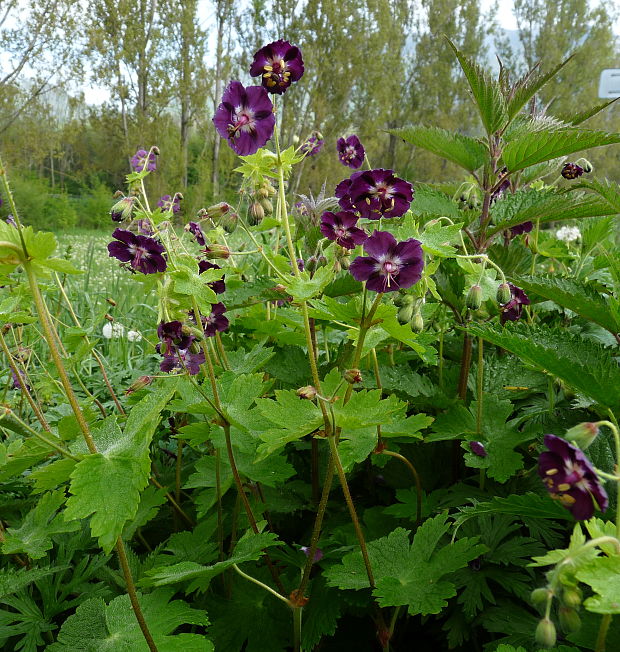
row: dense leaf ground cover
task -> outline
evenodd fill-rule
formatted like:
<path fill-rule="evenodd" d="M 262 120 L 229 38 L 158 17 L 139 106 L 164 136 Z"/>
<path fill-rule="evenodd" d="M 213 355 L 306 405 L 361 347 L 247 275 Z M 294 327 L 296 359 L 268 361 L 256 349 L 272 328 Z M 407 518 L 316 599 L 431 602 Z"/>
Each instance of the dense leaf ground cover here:
<path fill-rule="evenodd" d="M 616 222 L 620 201 L 617 185 L 596 179 L 581 150 L 618 143 L 620 136 L 582 128 L 586 113 L 564 123 L 536 110 L 535 94 L 552 75 L 534 71 L 518 81 L 493 80 L 455 48 L 485 131 L 480 139 L 420 125 L 396 132 L 405 141 L 460 165 L 464 177 L 448 185 L 413 185 L 390 170 L 371 167 L 363 145 L 353 134 L 336 143 L 340 161 L 354 172 L 317 195 L 287 196 L 287 181 L 306 157 L 326 155 L 318 131 L 297 147 L 281 148 L 277 127 L 278 96 L 304 82 L 301 50 L 280 40 L 257 51 L 252 69 L 257 86 L 231 82 L 215 117 L 215 127 L 239 156 L 240 205 L 217 204 L 187 217 L 179 193 L 153 200 L 148 189 L 160 155 L 156 147 L 136 152 L 125 193 L 112 206 L 113 234 L 56 237 L 22 224 L 1 162 L 2 195 L 10 215 L 0 225 L 2 387 L 0 461 L 1 500 L 0 639 L 5 650 L 112 650 L 270 652 L 282 650 L 483 650 L 492 652 L 616 650 L 620 639 L 620 521 L 618 505 L 620 276 Z"/>

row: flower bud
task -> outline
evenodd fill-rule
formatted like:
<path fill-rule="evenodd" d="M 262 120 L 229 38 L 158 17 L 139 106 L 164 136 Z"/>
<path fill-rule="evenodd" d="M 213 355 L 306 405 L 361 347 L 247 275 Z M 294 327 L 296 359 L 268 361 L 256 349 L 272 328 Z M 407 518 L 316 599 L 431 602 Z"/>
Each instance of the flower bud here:
<path fill-rule="evenodd" d="M 548 648 L 555 646 L 556 640 L 556 630 L 553 623 L 550 619 L 546 618 L 540 621 L 536 629 L 535 635 L 535 639 L 538 644 Z"/>
<path fill-rule="evenodd" d="M 232 207 L 228 203 L 224 202 L 220 202 L 208 207 L 205 212 L 208 217 L 212 219 L 217 221 L 221 217 L 232 211 Z"/>
<path fill-rule="evenodd" d="M 153 377 L 146 375 L 141 376 L 135 381 L 132 384 L 125 392 L 126 395 L 128 395 L 146 387 L 146 386 L 150 385 L 153 380 Z"/>
<path fill-rule="evenodd" d="M 314 400 L 317 394 L 317 390 L 314 386 L 308 385 L 310 386 L 305 386 L 298 389 L 296 393 L 300 399 Z"/>
<path fill-rule="evenodd" d="M 505 305 L 510 301 L 512 296 L 510 287 L 508 283 L 502 283 L 498 286 L 497 295 L 497 300 L 500 305 Z"/>
<path fill-rule="evenodd" d="M 319 266 L 323 266 L 327 264 L 327 259 L 325 255 L 321 254 L 318 258 L 318 262 Z"/>
<path fill-rule="evenodd" d="M 413 303 L 409 303 L 411 304 L 406 304 L 402 306 L 399 310 L 397 314 L 397 319 L 400 324 L 404 325 L 408 323 L 412 320 L 414 311 L 414 307 Z"/>
<path fill-rule="evenodd" d="M 160 151 L 158 147 L 156 146 L 152 146 L 151 149 L 152 152 L 155 156 L 159 156 L 160 155 Z"/>
<path fill-rule="evenodd" d="M 411 330 L 415 333 L 421 333 L 424 329 L 424 321 L 421 314 L 418 310 L 413 316 L 410 323 Z"/>
<path fill-rule="evenodd" d="M 573 608 L 577 608 L 581 605 L 582 599 L 582 591 L 577 587 L 566 587 L 562 593 L 561 600 L 562 604 L 568 607 Z"/>
<path fill-rule="evenodd" d="M 263 206 L 257 202 L 253 202 L 249 208 L 249 223 L 253 226 L 259 224 L 261 220 L 265 217 L 265 212 Z"/>
<path fill-rule="evenodd" d="M 318 261 L 317 257 L 313 256 L 310 256 L 307 260 L 305 264 L 305 267 L 307 271 L 312 272 L 316 271 L 316 270 L 318 266 Z"/>
<path fill-rule="evenodd" d="M 530 593 L 530 599 L 533 605 L 538 608 L 541 608 L 545 606 L 548 600 L 549 596 L 549 589 L 545 588 L 537 588 Z"/>
<path fill-rule="evenodd" d="M 475 284 L 471 286 L 467 295 L 466 300 L 466 304 L 469 309 L 476 311 L 481 307 L 482 303 L 482 289 L 480 285 Z"/>
<path fill-rule="evenodd" d="M 116 301 L 109 297 L 107 299 L 106 297 L 106 302 L 112 306 L 116 306 L 117 305 Z"/>
<path fill-rule="evenodd" d="M 591 444 L 600 432 L 596 423 L 590 422 L 583 422 L 567 430 L 563 438 L 576 444 L 580 448 L 584 450 Z"/>
<path fill-rule="evenodd" d="M 204 254 L 207 259 L 226 259 L 230 257 L 230 250 L 227 246 L 214 243 L 215 244 L 210 244 L 205 247 Z"/>
<path fill-rule="evenodd" d="M 258 188 L 255 193 L 256 197 L 259 199 L 265 199 L 269 197 L 269 192 L 267 188 L 268 187 L 262 187 Z"/>
<path fill-rule="evenodd" d="M 260 199 L 260 204 L 263 208 L 266 215 L 271 215 L 273 212 L 273 206 L 272 202 L 268 199 Z"/>
<path fill-rule="evenodd" d="M 393 301 L 394 305 L 399 306 L 412 305 L 416 299 L 410 294 L 402 294 L 399 292 L 396 296 Z"/>
<path fill-rule="evenodd" d="M 471 452 L 477 456 L 483 458 L 488 456 L 488 454 L 483 443 L 478 441 L 470 441 L 469 445 Z"/>
<path fill-rule="evenodd" d="M 231 234 L 236 230 L 238 222 L 238 215 L 231 211 L 220 217 L 218 221 L 220 226 L 229 234 Z"/>
<path fill-rule="evenodd" d="M 134 209 L 135 197 L 124 197 L 114 204 L 110 211 L 111 219 L 116 222 L 121 222 L 131 218 Z"/>
<path fill-rule="evenodd" d="M 560 628 L 567 633 L 572 633 L 578 631 L 581 627 L 581 621 L 579 615 L 576 610 L 568 607 L 559 607 L 558 613 Z"/>
<path fill-rule="evenodd" d="M 353 369 L 349 369 L 345 371 L 344 376 L 345 381 L 350 384 L 354 384 L 361 383 L 363 379 L 362 380 L 361 370 L 354 368 Z"/>

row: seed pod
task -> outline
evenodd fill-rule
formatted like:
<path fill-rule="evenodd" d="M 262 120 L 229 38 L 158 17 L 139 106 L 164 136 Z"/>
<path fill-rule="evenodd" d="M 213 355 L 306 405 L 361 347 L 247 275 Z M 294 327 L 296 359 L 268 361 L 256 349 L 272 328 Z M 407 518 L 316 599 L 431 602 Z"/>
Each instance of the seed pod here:
<path fill-rule="evenodd" d="M 552 621 L 548 618 L 544 618 L 539 623 L 536 629 L 535 635 L 535 639 L 538 644 L 548 648 L 554 647 L 556 642 L 556 629 Z"/>
<path fill-rule="evenodd" d="M 402 306 L 399 310 L 397 314 L 397 319 L 400 324 L 404 325 L 412 321 L 414 310 L 414 306 L 411 302 L 410 304 L 406 304 Z"/>
<path fill-rule="evenodd" d="M 421 314 L 418 310 L 413 316 L 410 323 L 411 330 L 415 333 L 421 333 L 424 329 L 424 321 Z"/>
<path fill-rule="evenodd" d="M 510 287 L 508 283 L 501 283 L 498 288 L 497 293 L 497 300 L 500 305 L 505 305 L 510 301 L 512 296 Z"/>
<path fill-rule="evenodd" d="M 249 208 L 249 215 L 250 219 L 249 221 L 251 225 L 255 225 L 259 224 L 264 217 L 265 213 L 264 209 L 259 202 L 253 202 Z"/>
<path fill-rule="evenodd" d="M 475 311 L 481 307 L 482 303 L 482 289 L 480 285 L 476 284 L 471 286 L 467 295 L 466 300 L 466 304 L 469 309 Z"/>
<path fill-rule="evenodd" d="M 558 612 L 560 628 L 567 633 L 572 633 L 578 631 L 581 627 L 581 621 L 579 615 L 576 610 L 568 607 L 560 607 Z"/>

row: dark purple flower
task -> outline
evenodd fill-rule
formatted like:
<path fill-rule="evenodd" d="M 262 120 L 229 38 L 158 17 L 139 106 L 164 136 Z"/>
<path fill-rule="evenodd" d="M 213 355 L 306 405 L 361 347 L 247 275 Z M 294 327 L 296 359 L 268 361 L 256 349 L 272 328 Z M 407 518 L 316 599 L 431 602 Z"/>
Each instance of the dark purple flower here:
<path fill-rule="evenodd" d="M 491 204 L 495 203 L 499 199 L 503 196 L 510 187 L 511 183 L 508 178 L 504 178 L 496 188 L 494 192 L 491 194 L 490 201 Z M 508 170 L 505 166 L 499 173 L 500 179 L 508 173 Z"/>
<path fill-rule="evenodd" d="M 202 246 L 206 246 L 206 242 L 204 236 L 204 234 L 199 224 L 195 222 L 190 222 L 186 225 L 185 229 L 191 233 L 195 238 L 197 243 Z"/>
<path fill-rule="evenodd" d="M 321 549 L 317 547 L 314 554 L 313 562 L 317 562 L 321 560 L 323 558 L 324 554 Z M 300 549 L 304 554 L 308 557 L 310 553 L 310 547 L 306 546 L 301 546 Z"/>
<path fill-rule="evenodd" d="M 157 204 L 164 211 L 171 211 L 174 215 L 180 211 L 180 201 L 182 197 L 178 192 L 173 197 L 169 194 L 162 196 L 159 200 Z"/>
<path fill-rule="evenodd" d="M 561 174 L 565 179 L 572 180 L 577 178 L 581 176 L 584 172 L 584 168 L 577 164 L 568 162 L 564 165 L 562 169 Z"/>
<path fill-rule="evenodd" d="M 227 139 L 229 146 L 238 154 L 243 156 L 254 154 L 272 137 L 275 123 L 275 117 L 273 113 L 273 105 L 265 89 L 259 86 L 252 86 L 245 88 L 239 81 L 232 81 L 226 89 L 213 119 L 216 128 L 221 137 Z"/>
<path fill-rule="evenodd" d="M 165 271 L 167 265 L 164 256 L 162 255 L 165 250 L 161 244 L 152 238 L 141 235 L 136 235 L 129 231 L 117 228 L 111 235 L 118 240 L 108 244 L 109 257 L 115 257 L 123 262 L 128 262 L 132 268 L 146 274 L 161 272 Z"/>
<path fill-rule="evenodd" d="M 312 133 L 302 145 L 300 148 L 301 153 L 305 153 L 309 157 L 314 156 L 319 153 L 322 148 L 324 144 L 324 141 L 321 134 L 317 131 L 313 131 Z"/>
<path fill-rule="evenodd" d="M 363 173 L 361 171 L 352 174 L 349 178 L 345 179 L 338 184 L 335 189 L 335 195 L 339 200 L 340 207 L 351 212 L 356 210 L 353 205 L 350 193 L 350 189 L 353 181 Z"/>
<path fill-rule="evenodd" d="M 578 448 L 567 441 L 552 434 L 547 434 L 544 438 L 545 445 L 549 450 L 542 453 L 539 458 L 538 472 L 552 497 L 557 500 L 572 513 L 577 520 L 585 520 L 592 517 L 596 506 L 604 512 L 608 505 L 608 497 L 603 487 L 599 482 L 594 467 L 584 453 Z"/>
<path fill-rule="evenodd" d="M 229 320 L 224 315 L 226 308 L 224 304 L 220 302 L 212 305 L 212 310 L 210 315 L 202 317 L 202 321 L 205 335 L 209 337 L 215 336 L 216 332 L 221 332 L 227 330 L 229 326 Z"/>
<path fill-rule="evenodd" d="M 139 149 L 133 157 L 132 157 L 130 162 L 133 169 L 137 172 L 142 172 L 146 164 L 146 171 L 152 172 L 156 170 L 156 155 L 154 151 L 148 152 L 143 149 Z"/>
<path fill-rule="evenodd" d="M 160 364 L 160 370 L 163 372 L 168 372 L 176 370 L 186 369 L 190 375 L 195 375 L 199 373 L 200 367 L 205 361 L 205 356 L 203 352 L 192 352 L 189 350 L 181 350 L 177 349 L 175 352 L 164 356 L 164 360 Z"/>
<path fill-rule="evenodd" d="M 487 457 L 488 454 L 483 443 L 478 441 L 472 441 L 468 443 L 472 453 L 479 457 Z"/>
<path fill-rule="evenodd" d="M 355 279 L 359 281 L 366 281 L 366 287 L 371 290 L 383 293 L 409 288 L 420 280 L 424 265 L 423 251 L 419 241 L 411 239 L 398 243 L 392 233 L 376 231 L 365 241 L 363 247 L 367 257 L 358 257 L 350 264 L 350 271 Z"/>
<path fill-rule="evenodd" d="M 377 169 L 353 174 L 351 178 L 351 182 L 348 188 L 342 183 L 336 188 L 336 196 L 344 195 L 340 198 L 339 205 L 346 210 L 354 210 L 359 212 L 361 217 L 371 219 L 398 217 L 403 215 L 409 208 L 414 192 L 411 184 L 395 176 L 392 170 Z"/>
<path fill-rule="evenodd" d="M 223 278 L 212 282 L 207 284 L 216 294 L 220 294 L 225 292 L 225 277 L 221 277 Z M 199 274 L 203 273 L 209 269 L 222 269 L 219 265 L 212 263 L 208 261 L 201 260 L 198 264 L 199 270 Z"/>
<path fill-rule="evenodd" d="M 22 372 L 18 370 L 18 374 L 16 374 L 12 366 L 11 368 L 11 372 L 13 383 L 13 389 L 20 389 L 24 388 L 30 392 L 32 388 L 28 384 L 23 377 Z"/>
<path fill-rule="evenodd" d="M 278 40 L 267 45 L 256 52 L 250 70 L 250 75 L 254 77 L 261 76 L 263 85 L 270 93 L 283 94 L 292 82 L 298 81 L 304 74 L 304 65 L 300 49 L 283 40 Z"/>
<path fill-rule="evenodd" d="M 502 311 L 500 316 L 500 320 L 503 325 L 507 321 L 518 321 L 522 313 L 522 305 L 530 305 L 530 301 L 525 292 L 520 288 L 511 283 L 508 283 L 511 293 L 511 298 L 506 304 L 502 306 Z"/>
<path fill-rule="evenodd" d="M 530 233 L 533 228 L 533 223 L 530 221 L 528 221 L 510 228 L 510 232 L 513 237 L 526 233 Z"/>
<path fill-rule="evenodd" d="M 349 249 L 353 249 L 358 245 L 363 243 L 368 237 L 367 233 L 362 229 L 355 226 L 359 218 L 354 213 L 346 211 L 341 211 L 336 213 L 330 212 L 324 212 L 321 218 L 320 230 L 325 237 L 336 242 L 339 246 Z"/>
<path fill-rule="evenodd" d="M 346 138 L 339 138 L 337 142 L 337 150 L 339 159 L 342 164 L 351 168 L 356 169 L 360 168 L 363 163 L 365 156 L 365 150 L 357 135 L 351 135 L 345 139 Z"/>
<path fill-rule="evenodd" d="M 163 322 L 158 325 L 157 332 L 158 336 L 161 341 L 158 351 L 164 355 L 168 355 L 178 348 L 183 350 L 188 348 L 195 337 L 183 331 L 183 323 L 177 320 L 169 322 Z"/>

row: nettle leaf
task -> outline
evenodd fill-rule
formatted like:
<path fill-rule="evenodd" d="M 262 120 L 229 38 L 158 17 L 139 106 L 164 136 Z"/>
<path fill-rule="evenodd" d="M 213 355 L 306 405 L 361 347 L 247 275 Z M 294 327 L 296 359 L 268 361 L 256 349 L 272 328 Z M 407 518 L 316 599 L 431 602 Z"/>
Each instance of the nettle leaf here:
<path fill-rule="evenodd" d="M 532 165 L 578 152 L 588 149 L 620 143 L 620 134 L 607 132 L 573 128 L 564 128 L 540 129 L 534 132 L 520 134 L 505 145 L 502 155 L 503 162 L 510 172 L 517 171 Z"/>
<path fill-rule="evenodd" d="M 482 338 L 515 354 L 523 361 L 552 374 L 604 406 L 613 409 L 620 405 L 620 369 L 606 348 L 561 328 L 551 328 L 545 325 L 531 326 L 521 323 L 511 323 L 503 326 L 488 324 L 473 324 L 467 329 L 471 334 Z"/>
<path fill-rule="evenodd" d="M 66 520 L 87 518 L 92 515 L 90 523 L 91 532 L 105 552 L 110 552 L 121 533 L 126 522 L 136 515 L 140 498 L 140 493 L 147 485 L 150 472 L 150 460 L 149 451 L 150 443 L 161 413 L 176 390 L 176 379 L 171 378 L 161 387 L 148 395 L 135 405 L 130 412 L 123 434 L 116 423 L 115 415 L 101 421 L 100 436 L 96 438 L 100 452 L 88 455 L 76 465 L 71 475 L 70 491 L 72 495 L 68 500 L 65 515 Z"/>
<path fill-rule="evenodd" d="M 131 607 L 129 596 L 125 594 L 116 598 L 106 605 L 102 598 L 94 598 L 82 603 L 73 615 L 69 616 L 63 624 L 58 636 L 57 642 L 47 647 L 48 652 L 145 652 L 149 650 Z M 169 601 L 174 593 L 172 589 L 159 589 L 147 595 L 138 595 L 144 616 L 155 643 L 162 652 L 212 652 L 214 648 L 212 643 L 202 634 L 183 633 L 172 635 L 175 630 L 184 625 L 192 625 L 206 627 L 209 623 L 205 611 L 191 608 L 187 603 L 181 600 Z"/>
<path fill-rule="evenodd" d="M 428 215 L 434 215 L 450 217 L 452 219 L 462 219 L 461 213 L 455 201 L 447 194 L 435 188 L 425 184 L 416 184 L 415 193 L 410 209 L 410 213 L 415 216 Z M 404 240 L 412 235 L 404 233 L 403 238 Z M 408 217 L 406 217 L 403 224 L 407 224 Z"/>
<path fill-rule="evenodd" d="M 609 301 L 593 289 L 575 280 L 561 277 L 536 276 L 519 277 L 518 285 L 528 292 L 534 293 L 553 301 L 559 305 L 572 311 L 584 318 L 598 324 L 612 333 L 620 332 L 620 323 L 609 309 Z"/>
<path fill-rule="evenodd" d="M 451 41 L 447 39 L 461 66 L 469 84 L 474 100 L 478 106 L 480 117 L 488 134 L 493 134 L 504 126 L 508 119 L 508 115 L 505 100 L 501 92 L 499 83 L 491 78 L 479 65 L 461 52 Z"/>
<path fill-rule="evenodd" d="M 7 529 L 2 549 L 3 554 L 26 553 L 31 559 L 39 559 L 45 556 L 45 553 L 53 547 L 52 537 L 57 534 L 76 531 L 79 527 L 78 523 L 67 523 L 62 517 L 58 510 L 62 507 L 65 501 L 65 496 L 62 491 L 45 493 L 38 501 L 35 507 L 25 517 L 20 527 L 12 527 Z"/>
<path fill-rule="evenodd" d="M 453 543 L 438 547 L 451 525 L 445 513 L 426 521 L 418 530 L 411 545 L 409 541 L 410 531 L 398 528 L 385 537 L 368 543 L 368 552 L 377 588 L 372 592 L 382 607 L 407 605 L 409 615 L 439 613 L 447 604 L 447 599 L 456 595 L 456 586 L 448 576 L 488 550 L 486 546 L 480 545 L 477 538 L 463 538 Z M 368 580 L 360 551 L 343 556 L 342 564 L 334 566 L 326 572 L 328 584 L 343 589 L 362 589 L 368 587 Z"/>
<path fill-rule="evenodd" d="M 436 127 L 409 126 L 404 128 L 387 130 L 389 133 L 410 143 L 451 161 L 471 172 L 475 171 L 484 164 L 488 156 L 488 150 L 486 146 L 476 139 Z"/>
<path fill-rule="evenodd" d="M 267 532 L 256 534 L 248 530 L 237 544 L 232 555 L 229 559 L 207 566 L 195 562 L 187 561 L 161 567 L 157 567 L 147 572 L 141 584 L 147 586 L 160 586 L 185 582 L 191 582 L 186 589 L 186 593 L 191 593 L 198 590 L 205 591 L 212 579 L 229 568 L 234 564 L 238 564 L 248 561 L 257 561 L 265 548 L 281 545 L 275 534 Z"/>
<path fill-rule="evenodd" d="M 620 614 L 620 556 L 616 555 L 608 557 L 598 557 L 576 571 L 577 579 L 589 585 L 596 595 L 590 597 L 585 600 L 584 605 L 588 611 L 601 614 Z"/>
<path fill-rule="evenodd" d="M 301 272 L 299 277 L 294 277 L 287 286 L 287 291 L 296 301 L 306 301 L 311 298 L 320 294 L 322 291 L 332 279 L 333 273 L 329 267 L 319 267 L 311 278 L 310 273 L 306 271 Z"/>

